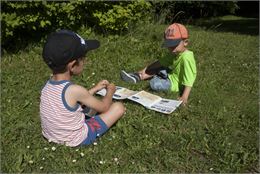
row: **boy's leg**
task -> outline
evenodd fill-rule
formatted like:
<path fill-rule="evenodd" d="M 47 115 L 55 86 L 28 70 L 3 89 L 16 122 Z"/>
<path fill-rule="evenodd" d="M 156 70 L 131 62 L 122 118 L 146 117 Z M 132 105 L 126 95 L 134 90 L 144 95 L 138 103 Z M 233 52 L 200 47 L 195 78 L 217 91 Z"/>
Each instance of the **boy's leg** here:
<path fill-rule="evenodd" d="M 150 81 L 150 86 L 153 90 L 158 91 L 166 91 L 170 90 L 171 87 L 171 83 L 167 76 L 167 74 L 166 70 L 163 70 L 159 72 L 161 73 L 160 76 L 157 75 L 153 77 Z"/>
<path fill-rule="evenodd" d="M 109 128 L 118 120 L 122 117 L 125 112 L 125 108 L 123 104 L 119 102 L 116 102 L 112 104 L 108 111 L 105 112 L 99 115 L 100 117 L 105 123 L 108 127 Z"/>
<path fill-rule="evenodd" d="M 99 115 L 97 115 L 88 119 L 86 122 L 89 129 L 88 132 L 88 137 L 79 145 L 88 145 L 92 143 L 97 139 L 95 138 L 102 136 L 116 121 L 122 117 L 125 112 L 125 108 L 122 103 L 116 102 L 118 103 L 113 103 L 108 111 Z"/>
<path fill-rule="evenodd" d="M 121 79 L 127 82 L 137 83 L 137 82 L 141 80 L 141 79 L 138 73 L 128 73 L 123 70 L 120 72 Z"/>
<path fill-rule="evenodd" d="M 156 74 L 161 71 L 167 69 L 167 68 L 162 66 L 158 60 L 154 62 L 138 72 L 132 73 L 126 73 L 126 72 L 122 70 L 120 74 L 121 77 L 123 81 L 129 82 L 136 83 L 141 80 L 146 80 L 151 78 Z"/>

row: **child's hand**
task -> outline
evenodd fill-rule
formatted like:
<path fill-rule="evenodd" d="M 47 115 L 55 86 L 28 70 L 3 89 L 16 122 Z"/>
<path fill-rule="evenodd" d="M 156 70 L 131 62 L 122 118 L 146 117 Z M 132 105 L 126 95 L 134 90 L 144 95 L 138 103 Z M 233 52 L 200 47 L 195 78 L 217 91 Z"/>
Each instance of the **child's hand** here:
<path fill-rule="evenodd" d="M 113 83 L 109 83 L 111 84 L 108 84 L 106 88 L 108 89 L 106 90 L 112 91 L 110 92 L 115 93 L 116 89 L 116 87 Z"/>
<path fill-rule="evenodd" d="M 141 80 L 145 80 L 152 77 L 154 75 L 150 75 L 146 73 L 146 71 L 147 67 L 144 68 L 144 69 L 138 72 L 139 75 Z"/>
<path fill-rule="evenodd" d="M 106 87 L 108 87 L 106 86 L 110 83 L 106 80 L 102 80 L 99 82 L 98 83 L 95 87 L 97 91 L 98 91 Z"/>
<path fill-rule="evenodd" d="M 177 99 L 180 101 L 182 101 L 182 105 L 186 106 L 188 102 L 188 98 L 184 97 L 186 96 L 182 96 Z"/>

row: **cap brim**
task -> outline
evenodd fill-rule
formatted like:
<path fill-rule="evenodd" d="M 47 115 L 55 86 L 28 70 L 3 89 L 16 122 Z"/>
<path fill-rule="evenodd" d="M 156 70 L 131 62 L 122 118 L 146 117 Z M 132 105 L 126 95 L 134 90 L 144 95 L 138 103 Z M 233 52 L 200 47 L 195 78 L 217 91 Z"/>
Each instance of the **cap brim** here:
<path fill-rule="evenodd" d="M 162 47 L 174 47 L 178 45 L 182 40 L 183 39 L 165 39 L 164 44 L 163 42 Z"/>
<path fill-rule="evenodd" d="M 85 40 L 85 44 L 86 42 L 85 46 L 86 52 L 91 50 L 99 48 L 100 44 L 101 43 L 97 40 Z"/>

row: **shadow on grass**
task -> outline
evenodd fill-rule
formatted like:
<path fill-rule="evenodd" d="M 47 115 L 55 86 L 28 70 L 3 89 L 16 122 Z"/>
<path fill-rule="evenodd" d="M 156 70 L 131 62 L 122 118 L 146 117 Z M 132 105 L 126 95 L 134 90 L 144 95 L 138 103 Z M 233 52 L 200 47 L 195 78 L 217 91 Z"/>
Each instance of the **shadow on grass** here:
<path fill-rule="evenodd" d="M 231 17 L 230 18 L 226 18 L 206 19 L 200 19 L 194 22 L 193 25 L 202 27 L 208 30 L 212 30 L 220 32 L 231 32 L 240 34 L 251 35 L 256 36 L 254 35 L 259 35 L 259 18 L 245 18 L 235 17 Z"/>

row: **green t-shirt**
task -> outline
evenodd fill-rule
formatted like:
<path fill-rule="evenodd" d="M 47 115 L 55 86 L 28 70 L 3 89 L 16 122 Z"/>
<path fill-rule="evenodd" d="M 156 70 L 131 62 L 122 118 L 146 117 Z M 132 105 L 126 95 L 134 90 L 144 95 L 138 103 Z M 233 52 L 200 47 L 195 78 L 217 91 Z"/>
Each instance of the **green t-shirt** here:
<path fill-rule="evenodd" d="M 194 55 L 192 51 L 187 50 L 175 56 L 173 55 L 167 55 L 159 59 L 160 63 L 164 66 L 169 68 L 172 70 L 168 75 L 169 78 L 171 82 L 171 91 L 176 92 L 182 90 L 184 86 L 188 86 L 192 87 L 194 82 L 195 81 L 197 72 L 196 67 L 196 63 L 194 57 Z"/>

